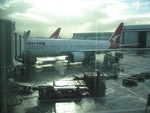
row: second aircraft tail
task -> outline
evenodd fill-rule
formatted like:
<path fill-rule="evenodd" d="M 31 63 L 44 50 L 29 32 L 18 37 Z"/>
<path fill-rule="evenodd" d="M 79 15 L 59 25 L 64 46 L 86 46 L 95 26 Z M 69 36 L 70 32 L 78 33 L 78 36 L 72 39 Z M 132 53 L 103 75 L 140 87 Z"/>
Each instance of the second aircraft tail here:
<path fill-rule="evenodd" d="M 61 28 L 59 28 L 48 38 L 52 39 L 56 39 L 60 38 L 59 35 Z"/>

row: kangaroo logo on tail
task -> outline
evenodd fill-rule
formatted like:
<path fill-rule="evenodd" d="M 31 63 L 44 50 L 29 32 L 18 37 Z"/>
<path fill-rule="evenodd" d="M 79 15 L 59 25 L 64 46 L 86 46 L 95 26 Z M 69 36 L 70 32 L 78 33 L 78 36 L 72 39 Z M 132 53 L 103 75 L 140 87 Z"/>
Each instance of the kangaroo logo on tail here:
<path fill-rule="evenodd" d="M 111 36 L 109 40 L 110 42 L 110 48 L 114 48 L 118 47 L 120 42 L 120 38 L 124 24 L 125 23 L 120 23 L 120 24 L 113 34 Z"/>

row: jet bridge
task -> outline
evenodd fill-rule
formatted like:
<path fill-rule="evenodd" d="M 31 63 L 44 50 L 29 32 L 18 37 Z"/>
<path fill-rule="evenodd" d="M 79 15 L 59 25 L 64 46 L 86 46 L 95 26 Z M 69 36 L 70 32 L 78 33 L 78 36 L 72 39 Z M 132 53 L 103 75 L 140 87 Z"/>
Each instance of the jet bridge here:
<path fill-rule="evenodd" d="M 15 23 L 9 20 L 1 19 L 0 20 L 0 98 L 1 96 L 0 101 L 0 110 L 3 110 L 1 111 L 0 112 L 4 111 L 2 112 L 7 112 L 6 97 L 7 99 L 6 94 L 7 91 L 6 86 L 6 80 L 8 69 L 13 67 L 13 53 L 12 49 L 13 43 L 12 44 L 13 36 L 13 32 L 15 29 Z"/>
<path fill-rule="evenodd" d="M 25 48 L 24 44 L 24 42 L 25 44 L 24 39 L 21 35 L 16 32 L 15 31 L 15 22 L 10 20 L 2 19 L 0 19 L 0 44 L 1 42 L 0 47 L 0 55 L 1 53 L 0 59 L 1 59 L 0 63 L 0 67 L 12 68 L 15 65 L 14 60 L 22 55 L 24 51 L 24 46 Z"/>
<path fill-rule="evenodd" d="M 9 73 L 13 68 L 15 64 L 14 62 L 16 57 L 20 56 L 23 53 L 24 49 L 24 39 L 18 34 L 14 32 L 15 30 L 15 22 L 10 20 L 4 19 L 0 19 L 0 98 L 0 106 L 1 106 L 0 110 L 4 110 L 2 111 L 4 112 L 7 112 L 7 105 L 6 101 L 7 91 L 6 85 L 7 86 L 6 82 L 7 76 L 11 75 Z M 0 112 L 3 112 L 1 111 Z"/>

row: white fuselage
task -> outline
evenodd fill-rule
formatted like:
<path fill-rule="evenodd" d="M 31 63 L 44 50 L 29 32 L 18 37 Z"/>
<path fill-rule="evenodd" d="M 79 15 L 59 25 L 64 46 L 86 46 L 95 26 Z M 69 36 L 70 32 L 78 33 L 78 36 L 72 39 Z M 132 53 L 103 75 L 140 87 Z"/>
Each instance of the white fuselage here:
<path fill-rule="evenodd" d="M 97 49 L 109 49 L 110 45 L 110 43 L 109 41 L 95 40 L 81 40 L 65 39 L 38 39 L 30 38 L 26 40 L 26 52 L 29 52 L 30 54 L 30 56 L 35 57 L 40 57 L 55 56 L 66 55 L 67 53 L 76 52 L 80 52 L 93 51 Z"/>

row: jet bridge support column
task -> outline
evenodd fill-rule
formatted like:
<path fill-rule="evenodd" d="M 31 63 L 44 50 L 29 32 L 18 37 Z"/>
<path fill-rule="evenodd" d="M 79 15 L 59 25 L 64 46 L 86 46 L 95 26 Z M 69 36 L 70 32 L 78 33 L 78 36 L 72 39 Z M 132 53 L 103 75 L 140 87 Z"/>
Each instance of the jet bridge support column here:
<path fill-rule="evenodd" d="M 123 58 L 123 53 L 115 53 L 115 57 L 114 54 L 113 56 L 111 52 L 107 53 L 104 55 L 103 67 L 108 67 L 112 68 L 112 67 L 114 63 L 119 64 L 120 58 Z"/>
<path fill-rule="evenodd" d="M 85 59 L 83 60 L 82 64 L 85 65 L 91 65 L 91 66 L 95 64 L 95 61 L 96 57 L 94 52 L 90 52 L 92 53 L 87 54 Z"/>
<path fill-rule="evenodd" d="M 67 65 L 67 69 L 70 69 L 70 59 L 68 59 Z"/>

